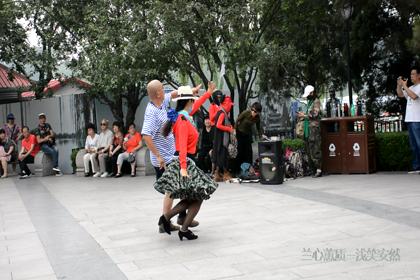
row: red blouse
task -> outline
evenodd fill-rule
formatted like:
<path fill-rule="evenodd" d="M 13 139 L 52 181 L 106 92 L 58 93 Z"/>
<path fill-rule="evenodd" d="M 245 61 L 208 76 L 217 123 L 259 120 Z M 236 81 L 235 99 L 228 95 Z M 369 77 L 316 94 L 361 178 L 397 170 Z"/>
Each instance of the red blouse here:
<path fill-rule="evenodd" d="M 219 117 L 217 121 L 216 128 L 221 130 L 227 132 L 231 133 L 233 129 L 233 127 L 232 126 L 228 126 L 224 125 L 225 115 L 225 114 L 226 113 L 222 112 Z"/>
<path fill-rule="evenodd" d="M 231 110 L 234 104 L 229 96 L 228 95 L 222 103 L 221 106 L 224 110 L 224 112 L 220 109 L 222 112 L 219 117 L 217 121 L 216 128 L 223 131 L 231 133 L 233 131 L 233 127 L 230 125 L 228 126 L 224 125 L 225 116 L 226 118 L 227 116 L 227 115 Z"/>
<path fill-rule="evenodd" d="M 178 118 L 173 127 L 173 133 L 175 137 L 175 144 L 176 150 L 179 154 L 180 165 L 182 169 L 187 169 L 187 154 L 196 154 L 196 148 L 199 137 L 199 134 L 197 130 L 194 125 L 181 114 L 179 114 Z M 197 112 L 202 105 L 211 95 L 208 91 L 203 95 L 198 100 L 194 102 L 192 110 L 188 115 L 192 116 Z"/>
<path fill-rule="evenodd" d="M 211 126 L 214 126 L 215 124 L 215 117 L 219 109 L 219 108 L 220 107 L 215 104 L 211 104 L 209 108 L 209 119 L 211 123 Z"/>

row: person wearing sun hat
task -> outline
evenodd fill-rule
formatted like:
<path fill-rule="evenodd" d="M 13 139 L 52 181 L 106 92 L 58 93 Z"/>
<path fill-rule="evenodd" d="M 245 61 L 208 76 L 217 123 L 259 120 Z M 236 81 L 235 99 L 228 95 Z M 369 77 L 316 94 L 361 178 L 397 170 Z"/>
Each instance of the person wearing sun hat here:
<path fill-rule="evenodd" d="M 321 162 L 322 158 L 321 141 L 320 121 L 322 113 L 321 110 L 321 103 L 316 93 L 315 88 L 311 85 L 307 85 L 304 90 L 303 98 L 308 100 L 306 112 L 297 112 L 298 117 L 304 119 L 304 132 L 305 148 L 307 153 L 309 157 L 309 162 L 312 172 L 313 177 L 322 177 Z"/>
<path fill-rule="evenodd" d="M 156 173 L 156 180 L 158 180 L 163 174 L 166 168 L 174 159 L 175 147 L 175 140 L 173 135 L 171 132 L 167 137 L 163 137 L 161 132 L 162 128 L 168 119 L 167 113 L 169 109 L 171 101 L 179 95 L 177 89 L 171 92 L 165 93 L 163 84 L 158 80 L 152 80 L 147 85 L 147 91 L 149 102 L 145 111 L 141 135 L 150 152 L 150 159 Z M 173 200 L 169 194 L 165 194 L 163 200 L 162 214 L 165 214 L 172 210 Z M 177 222 L 178 225 L 182 225 L 184 223 L 187 213 L 184 211 L 178 215 Z M 178 231 L 180 226 L 170 223 L 171 231 Z M 198 94 L 201 87 L 201 84 L 192 89 L 194 94 Z M 190 227 L 195 227 L 199 225 L 199 222 L 194 220 L 190 225 Z M 162 224 L 159 228 L 159 233 L 165 233 L 165 230 Z"/>
<path fill-rule="evenodd" d="M 193 119 L 194 115 L 211 95 L 215 88 L 214 82 L 209 82 L 208 90 L 204 95 L 199 98 L 193 94 L 192 89 L 188 86 L 182 86 L 178 88 L 178 96 L 172 100 L 177 102 L 176 109 L 169 110 L 167 114 L 169 121 L 163 126 L 162 134 L 165 138 L 172 132 L 175 138 L 175 158 L 166 169 L 161 177 L 154 185 L 155 189 L 159 192 L 163 194 L 169 193 L 171 198 L 178 198 L 182 200 L 168 212 L 160 217 L 158 224 L 163 227 L 168 234 L 171 234 L 170 223 L 170 219 L 176 215 L 187 210 L 187 215 L 178 234 L 181 241 L 184 237 L 190 240 L 198 239 L 196 234 L 189 230 L 190 225 L 199 211 L 203 200 L 209 199 L 211 194 L 215 191 L 218 185 L 197 166 L 194 161 L 199 134 Z"/>

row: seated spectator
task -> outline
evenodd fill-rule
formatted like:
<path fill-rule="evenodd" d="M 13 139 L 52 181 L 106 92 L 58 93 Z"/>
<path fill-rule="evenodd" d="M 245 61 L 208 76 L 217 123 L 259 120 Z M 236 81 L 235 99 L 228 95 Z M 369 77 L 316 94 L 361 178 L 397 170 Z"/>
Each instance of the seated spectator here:
<path fill-rule="evenodd" d="M 113 134 L 111 130 L 109 128 L 109 121 L 105 119 L 102 119 L 100 127 L 101 127 L 101 132 L 98 139 L 98 145 L 97 154 L 99 165 L 99 170 L 95 173 L 93 177 L 99 177 L 99 176 L 103 178 L 108 177 L 107 166 L 107 161 L 109 153 L 109 151 L 113 141 Z"/>
<path fill-rule="evenodd" d="M 95 133 L 95 127 L 93 124 L 89 123 L 87 126 L 87 134 L 85 145 L 85 149 L 86 153 L 83 158 L 84 162 L 85 173 L 85 177 L 89 177 L 89 172 L 90 162 L 92 165 L 92 171 L 95 175 L 98 170 L 98 164 L 96 159 L 97 153 L 99 135 Z"/>
<path fill-rule="evenodd" d="M 200 169 L 209 174 L 212 170 L 211 156 L 211 152 L 213 147 L 214 133 L 214 127 L 212 127 L 210 117 L 205 115 L 204 122 L 205 127 L 200 131 L 200 134 L 198 148 L 198 160 L 197 162 Z"/>
<path fill-rule="evenodd" d="M 56 145 L 55 134 L 50 124 L 46 122 L 46 116 L 43 112 L 38 115 L 39 119 L 39 123 L 38 127 L 34 131 L 35 136 L 36 134 L 38 144 L 40 145 L 41 149 L 44 153 L 52 158 L 53 164 L 53 171 L 56 172 L 56 176 L 60 176 L 62 175 L 61 171 L 58 166 L 59 157 L 59 153 Z"/>
<path fill-rule="evenodd" d="M 15 149 L 16 145 L 14 141 L 6 136 L 6 133 L 4 129 L 0 129 L 0 155 L 1 169 L 3 170 L 3 174 L 0 178 L 7 178 L 8 176 L 8 172 L 7 165 L 12 159 L 12 155 Z"/>
<path fill-rule="evenodd" d="M 4 128 L 7 137 L 12 140 L 16 143 L 18 143 L 21 132 L 21 127 L 20 129 L 19 125 L 15 124 L 15 118 L 13 114 L 11 113 L 10 112 L 7 116 L 7 124 L 6 122 L 3 126 L 3 130 Z"/>
<path fill-rule="evenodd" d="M 121 171 L 122 165 L 124 161 L 128 161 L 131 165 L 131 177 L 135 177 L 136 159 L 136 153 L 142 146 L 141 137 L 140 133 L 136 131 L 135 124 L 129 124 L 129 132 L 124 138 L 123 147 L 125 151 L 118 156 L 117 163 L 117 167 L 118 171 L 115 177 L 117 178 L 122 176 Z"/>
<path fill-rule="evenodd" d="M 12 112 L 7 115 L 7 122 L 3 126 L 4 131 L 5 129 L 6 137 L 12 140 L 16 145 L 20 139 L 21 135 L 21 129 L 18 124 L 15 123 L 15 117 Z M 14 173 L 16 170 L 17 159 L 18 153 L 18 149 L 16 146 L 11 155 L 11 161 L 13 168 Z"/>
<path fill-rule="evenodd" d="M 118 172 L 117 171 L 117 161 L 118 157 L 123 151 L 123 139 L 124 137 L 122 131 L 121 124 L 118 122 L 114 122 L 113 125 L 113 131 L 114 133 L 113 142 L 109 150 L 109 158 L 108 162 L 109 166 L 108 171 L 110 173 L 110 177 L 114 177 Z"/>
<path fill-rule="evenodd" d="M 40 147 L 37 142 L 36 136 L 30 133 L 29 128 L 25 125 L 22 129 L 23 138 L 21 142 L 21 150 L 18 156 L 18 160 L 21 171 L 20 178 L 23 179 L 30 177 L 32 173 L 26 164 L 34 163 L 35 155 L 40 151 Z"/>

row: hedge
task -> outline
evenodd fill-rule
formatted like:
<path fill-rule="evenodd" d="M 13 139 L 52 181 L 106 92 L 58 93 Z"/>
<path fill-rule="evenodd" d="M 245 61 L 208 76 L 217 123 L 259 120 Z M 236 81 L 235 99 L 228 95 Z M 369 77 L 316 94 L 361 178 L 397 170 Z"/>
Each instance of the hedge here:
<path fill-rule="evenodd" d="M 286 148 L 290 148 L 294 151 L 296 150 L 303 149 L 305 148 L 305 144 L 303 140 L 301 139 L 295 138 L 297 139 L 286 139 L 282 140 L 282 144 L 283 150 L 286 150 Z"/>
<path fill-rule="evenodd" d="M 406 132 L 394 132 L 390 133 L 375 133 L 377 169 L 379 171 L 406 171 L 411 168 L 412 154 L 410 147 L 408 133 Z M 283 151 L 288 147 L 293 150 L 304 149 L 305 145 L 303 139 L 283 139 Z"/>
<path fill-rule="evenodd" d="M 408 133 L 406 132 L 393 132 L 391 133 L 378 133 L 375 135 L 376 141 L 376 148 L 377 170 L 380 171 L 406 171 L 411 168 L 412 154 L 410 147 Z"/>

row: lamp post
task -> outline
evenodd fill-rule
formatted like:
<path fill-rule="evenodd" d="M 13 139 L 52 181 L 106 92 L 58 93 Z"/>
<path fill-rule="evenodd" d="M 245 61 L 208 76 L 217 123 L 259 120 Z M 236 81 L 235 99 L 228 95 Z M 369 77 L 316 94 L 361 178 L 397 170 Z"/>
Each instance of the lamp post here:
<path fill-rule="evenodd" d="M 346 41 L 347 63 L 347 75 L 348 83 L 349 101 L 349 105 L 351 109 L 353 104 L 352 93 L 351 70 L 350 66 L 351 60 L 350 46 L 350 42 L 351 18 L 353 11 L 353 6 L 351 0 L 350 1 L 346 1 L 343 6 L 342 13 L 342 15 L 346 23 Z"/>

